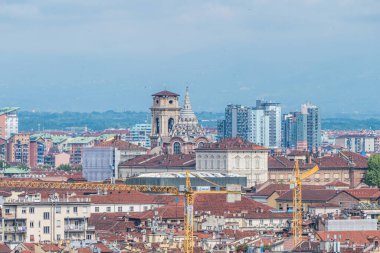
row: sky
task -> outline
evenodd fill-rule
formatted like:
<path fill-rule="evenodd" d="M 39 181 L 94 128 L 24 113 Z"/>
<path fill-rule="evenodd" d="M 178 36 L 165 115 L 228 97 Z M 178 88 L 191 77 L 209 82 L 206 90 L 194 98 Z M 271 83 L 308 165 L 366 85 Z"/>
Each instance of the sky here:
<path fill-rule="evenodd" d="M 145 0 L 0 0 L 0 106 L 19 106 L 23 110 L 52 111 L 94 111 L 117 110 L 148 111 L 151 104 L 151 94 L 164 89 L 170 90 L 184 95 L 185 87 L 189 86 L 193 109 L 197 111 L 222 112 L 227 104 L 254 105 L 257 98 L 281 103 L 284 112 L 298 110 L 301 103 L 311 102 L 319 106 L 324 114 L 343 113 L 380 113 L 380 0 L 244 0 L 224 1 L 190 0 L 173 1 Z"/>

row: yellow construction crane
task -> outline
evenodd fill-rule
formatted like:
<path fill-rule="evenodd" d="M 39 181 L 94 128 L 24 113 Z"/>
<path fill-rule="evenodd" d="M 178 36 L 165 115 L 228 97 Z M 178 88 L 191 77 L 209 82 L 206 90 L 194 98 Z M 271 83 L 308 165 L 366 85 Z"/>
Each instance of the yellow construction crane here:
<path fill-rule="evenodd" d="M 0 179 L 0 188 L 38 189 L 75 190 L 96 190 L 119 191 L 134 191 L 147 192 L 166 193 L 178 195 L 183 193 L 185 197 L 184 220 L 185 237 L 184 240 L 184 253 L 194 253 L 194 240 L 193 236 L 194 230 L 194 199 L 196 194 L 224 194 L 231 193 L 236 194 L 242 192 L 236 191 L 229 191 L 225 190 L 213 191 L 195 191 L 192 189 L 190 177 L 190 172 L 186 171 L 186 184 L 184 192 L 179 192 L 178 188 L 173 186 L 136 185 L 95 183 L 87 182 L 72 183 L 60 182 L 39 181 L 19 180 L 10 180 Z M 223 189 L 223 187 L 213 182 L 200 177 L 194 174 L 195 177 L 197 177 Z"/>
<path fill-rule="evenodd" d="M 186 170 L 186 183 L 184 195 L 185 195 L 185 205 L 184 226 L 185 230 L 184 247 L 184 253 L 194 253 L 194 201 L 196 194 L 229 194 L 227 193 L 238 194 L 242 192 L 236 191 L 221 190 L 217 191 L 195 191 L 192 189 L 190 177 L 190 172 Z M 201 178 L 201 179 L 213 184 L 218 185 L 208 180 Z M 199 178 L 197 175 L 193 175 Z"/>
<path fill-rule="evenodd" d="M 291 183 L 293 190 L 293 237 L 294 247 L 300 243 L 302 239 L 302 227 L 303 219 L 302 214 L 303 210 L 302 195 L 302 181 L 308 177 L 314 174 L 320 169 L 316 166 L 309 170 L 301 174 L 300 171 L 298 160 L 296 160 L 294 170 L 294 179 Z"/>
<path fill-rule="evenodd" d="M 95 190 L 118 191 L 132 191 L 149 192 L 164 193 L 179 194 L 178 188 L 173 186 L 165 186 L 143 185 L 137 185 L 115 184 L 108 184 L 85 182 L 72 183 L 60 182 L 39 181 L 19 180 L 10 180 L 0 179 L 0 188 L 18 188 L 45 189 L 68 190 Z"/>

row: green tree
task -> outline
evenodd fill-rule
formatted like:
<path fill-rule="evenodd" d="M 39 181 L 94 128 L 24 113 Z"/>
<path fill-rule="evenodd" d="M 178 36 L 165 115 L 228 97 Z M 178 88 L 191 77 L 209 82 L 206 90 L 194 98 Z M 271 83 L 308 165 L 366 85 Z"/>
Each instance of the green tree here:
<path fill-rule="evenodd" d="M 56 168 L 57 170 L 70 171 L 78 171 L 82 169 L 79 167 L 77 168 L 69 166 L 71 165 L 65 164 L 63 164 L 61 165 Z"/>
<path fill-rule="evenodd" d="M 365 176 L 365 183 L 371 186 L 376 186 L 380 187 L 380 155 L 378 154 L 373 154 L 368 160 L 368 168 L 367 172 Z"/>
<path fill-rule="evenodd" d="M 248 245 L 246 244 L 241 244 L 236 247 L 236 252 L 239 253 L 243 253 L 247 252 L 248 248 Z"/>

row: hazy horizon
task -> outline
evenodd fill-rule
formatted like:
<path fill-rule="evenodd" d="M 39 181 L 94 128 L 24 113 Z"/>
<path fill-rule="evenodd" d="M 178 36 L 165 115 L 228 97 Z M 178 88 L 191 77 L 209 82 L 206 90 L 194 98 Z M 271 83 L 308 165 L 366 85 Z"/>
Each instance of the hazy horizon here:
<path fill-rule="evenodd" d="M 185 87 L 189 86 L 194 111 L 223 112 L 226 105 L 231 103 L 251 106 L 259 98 L 281 103 L 284 112 L 298 110 L 301 104 L 309 101 L 319 106 L 323 113 L 377 114 L 380 107 L 380 32 L 380 1 L 372 0 L 355 1 L 351 0 L 324 1 L 320 0 L 290 1 L 259 0 L 249 1 L 144 1 L 60 0 L 56 1 L 42 0 L 26 0 L 0 1 L 0 107 L 15 106 L 28 111 L 75 111 L 82 112 L 116 110 L 147 111 L 151 104 L 151 94 L 166 88 L 180 94 L 182 103 Z"/>

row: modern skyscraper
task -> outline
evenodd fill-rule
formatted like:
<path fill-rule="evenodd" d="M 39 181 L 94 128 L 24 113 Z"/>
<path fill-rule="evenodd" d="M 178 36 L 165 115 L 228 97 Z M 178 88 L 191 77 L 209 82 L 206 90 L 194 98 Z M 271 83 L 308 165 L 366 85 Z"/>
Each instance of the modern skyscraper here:
<path fill-rule="evenodd" d="M 281 107 L 279 103 L 274 103 L 264 102 L 260 100 L 256 100 L 256 107 L 249 109 L 248 118 L 248 140 L 256 144 L 272 148 L 277 148 L 281 146 Z"/>
<path fill-rule="evenodd" d="M 307 147 L 309 151 L 314 151 L 315 153 L 318 149 L 321 143 L 321 125 L 319 113 L 319 108 L 316 106 L 309 103 L 301 105 L 301 113 L 307 115 Z"/>
<path fill-rule="evenodd" d="M 20 108 L 14 107 L 7 107 L 3 108 L 0 108 L 0 138 L 6 139 L 10 138 L 12 134 L 14 134 L 18 133 L 18 121 L 17 110 Z"/>
<path fill-rule="evenodd" d="M 294 112 L 287 114 L 283 114 L 282 129 L 282 145 L 284 148 L 288 148 L 300 150 L 307 150 L 313 152 L 317 151 L 321 143 L 321 127 L 319 111 L 317 106 L 308 103 L 301 106 L 301 112 Z"/>
<path fill-rule="evenodd" d="M 225 110 L 225 137 L 231 138 L 232 137 L 239 137 L 245 140 L 249 139 L 248 138 L 248 112 L 249 108 L 244 106 L 238 105 L 228 105 Z"/>

